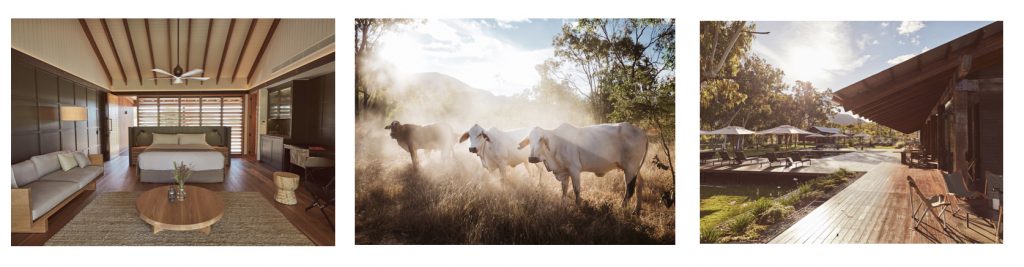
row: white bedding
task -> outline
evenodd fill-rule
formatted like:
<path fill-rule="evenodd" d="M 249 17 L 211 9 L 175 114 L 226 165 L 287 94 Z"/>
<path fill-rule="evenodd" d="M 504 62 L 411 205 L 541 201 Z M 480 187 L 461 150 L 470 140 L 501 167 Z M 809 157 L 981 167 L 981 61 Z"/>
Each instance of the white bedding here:
<path fill-rule="evenodd" d="M 145 170 L 173 170 L 174 162 L 192 164 L 192 170 L 198 171 L 209 170 L 219 170 L 224 168 L 225 159 L 223 154 L 212 147 L 204 144 L 179 145 L 173 144 L 158 144 L 150 146 L 143 152 L 138 155 L 138 164 L 140 169 Z"/>

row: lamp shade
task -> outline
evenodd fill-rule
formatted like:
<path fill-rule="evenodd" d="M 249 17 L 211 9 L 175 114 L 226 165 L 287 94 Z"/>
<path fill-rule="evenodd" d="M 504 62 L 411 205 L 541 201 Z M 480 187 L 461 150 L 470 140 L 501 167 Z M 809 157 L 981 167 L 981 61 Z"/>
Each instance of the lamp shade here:
<path fill-rule="evenodd" d="M 60 121 L 85 121 L 87 118 L 86 108 L 79 106 L 60 106 Z"/>

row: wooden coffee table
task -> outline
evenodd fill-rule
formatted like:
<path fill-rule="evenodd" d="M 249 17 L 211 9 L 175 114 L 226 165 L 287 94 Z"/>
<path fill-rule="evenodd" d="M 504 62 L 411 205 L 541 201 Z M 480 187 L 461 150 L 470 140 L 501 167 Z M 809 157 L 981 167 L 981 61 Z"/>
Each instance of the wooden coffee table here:
<path fill-rule="evenodd" d="M 145 192 L 137 199 L 137 209 L 142 220 L 153 226 L 154 235 L 164 230 L 181 231 L 199 230 L 203 233 L 209 235 L 212 225 L 218 222 L 223 217 L 224 207 L 222 197 L 215 192 L 200 187 L 185 185 L 187 196 L 184 201 L 169 202 L 167 196 L 168 186 L 161 186 Z"/>

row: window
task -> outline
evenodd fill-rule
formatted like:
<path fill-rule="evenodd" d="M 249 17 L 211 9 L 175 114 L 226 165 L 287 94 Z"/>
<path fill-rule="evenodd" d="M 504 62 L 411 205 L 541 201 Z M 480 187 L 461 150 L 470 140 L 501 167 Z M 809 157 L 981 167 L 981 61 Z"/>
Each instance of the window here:
<path fill-rule="evenodd" d="M 138 97 L 139 104 L 137 114 L 138 126 L 226 126 L 231 128 L 231 134 L 230 141 L 232 154 L 242 154 L 244 106 L 244 97 Z"/>

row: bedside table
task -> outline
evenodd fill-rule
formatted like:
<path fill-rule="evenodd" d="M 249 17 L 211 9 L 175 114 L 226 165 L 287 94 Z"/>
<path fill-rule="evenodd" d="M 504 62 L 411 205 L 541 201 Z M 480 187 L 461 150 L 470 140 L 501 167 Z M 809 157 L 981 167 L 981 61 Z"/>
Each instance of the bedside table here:
<path fill-rule="evenodd" d="M 130 150 L 129 154 L 130 160 L 130 165 L 133 166 L 137 166 L 138 164 L 138 155 L 143 152 L 149 147 L 147 146 L 138 146 L 136 147 L 131 147 Z"/>

